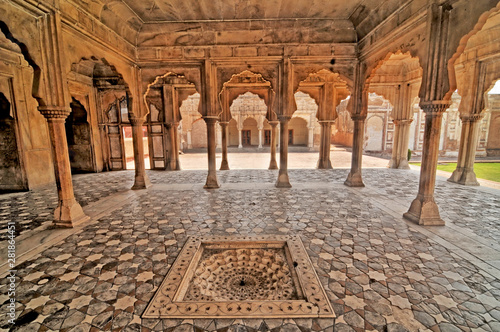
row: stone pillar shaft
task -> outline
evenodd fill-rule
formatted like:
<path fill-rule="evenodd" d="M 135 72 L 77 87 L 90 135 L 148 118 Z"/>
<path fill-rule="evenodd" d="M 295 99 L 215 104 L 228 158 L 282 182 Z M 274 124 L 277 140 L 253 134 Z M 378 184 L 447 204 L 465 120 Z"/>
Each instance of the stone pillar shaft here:
<path fill-rule="evenodd" d="M 271 131 L 270 150 L 271 158 L 270 162 L 269 169 L 278 169 L 278 167 L 276 157 L 277 128 L 277 124 L 280 122 L 273 122 L 268 122 L 271 126 Z"/>
<path fill-rule="evenodd" d="M 132 188 L 134 190 L 145 189 L 149 187 L 151 183 L 145 171 L 144 153 L 143 132 L 142 126 L 143 126 L 145 120 L 142 118 L 129 117 L 131 125 L 133 142 L 134 157 L 135 171 L 135 179 L 134 184 Z"/>
<path fill-rule="evenodd" d="M 192 143 L 191 130 L 188 130 L 187 133 L 187 146 L 188 144 L 187 148 L 189 149 L 192 149 Z"/>
<path fill-rule="evenodd" d="M 308 148 L 309 150 L 313 150 L 314 146 L 314 127 L 309 127 L 308 130 Z"/>
<path fill-rule="evenodd" d="M 392 154 L 391 159 L 389 164 L 389 168 L 400 169 L 409 169 L 408 158 L 409 131 L 410 125 L 413 120 L 412 119 L 408 120 L 393 120 L 395 126 L 393 146 Z"/>
<path fill-rule="evenodd" d="M 444 225 L 444 221 L 440 217 L 438 207 L 434 200 L 434 193 L 439 147 L 439 142 L 441 125 L 443 113 L 450 105 L 450 101 L 432 101 L 430 102 L 421 102 L 420 105 L 425 113 L 425 128 L 423 144 L 422 159 L 419 184 L 419 189 L 417 197 L 413 201 L 408 211 L 404 215 L 405 218 L 421 225 Z"/>
<path fill-rule="evenodd" d="M 283 116 L 279 116 L 280 126 L 280 166 L 279 170 L 278 179 L 276 183 L 276 187 L 283 188 L 290 188 L 291 186 L 289 180 L 287 167 L 288 159 L 288 124 L 291 117 Z"/>
<path fill-rule="evenodd" d="M 207 127 L 207 142 L 208 164 L 208 173 L 206 183 L 204 187 L 206 189 L 215 189 L 220 187 L 217 177 L 216 170 L 216 124 L 219 118 L 215 117 L 204 117 Z"/>
<path fill-rule="evenodd" d="M 448 181 L 464 185 L 477 186 L 479 185 L 474 172 L 474 166 L 477 144 L 478 144 L 480 123 L 483 116 L 482 114 L 470 114 L 461 116 L 462 123 L 461 136 L 458 159 L 457 163 L 457 167 Z"/>
<path fill-rule="evenodd" d="M 71 168 L 66 135 L 65 122 L 66 117 L 70 114 L 70 109 L 63 107 L 55 107 L 39 107 L 40 112 L 44 115 L 48 123 L 49 133 L 51 142 L 54 161 L 55 178 L 58 194 L 58 205 L 54 212 L 54 224 L 59 227 L 71 227 L 88 219 L 79 203 L 75 200 L 72 181 Z"/>
<path fill-rule="evenodd" d="M 351 115 L 354 122 L 353 142 L 352 153 L 351 170 L 344 184 L 351 187 L 364 187 L 364 184 L 362 180 L 362 162 L 363 148 L 364 128 L 365 124 L 366 116 L 362 115 Z"/>
<path fill-rule="evenodd" d="M 228 123 L 226 122 L 220 122 L 222 138 L 222 158 L 220 170 L 228 170 L 230 169 L 228 163 Z"/>
<path fill-rule="evenodd" d="M 243 147 L 242 144 L 242 130 L 240 129 L 238 129 L 238 135 L 239 143 L 238 148 L 242 148 Z"/>
<path fill-rule="evenodd" d="M 258 131 L 258 135 L 259 143 L 258 148 L 262 148 L 263 147 L 262 144 L 262 128 L 259 128 Z"/>
<path fill-rule="evenodd" d="M 180 148 L 178 130 L 178 123 L 172 123 L 168 124 L 168 128 L 170 144 L 169 157 L 169 161 L 167 166 L 167 170 L 180 170 L 179 153 Z"/>
<path fill-rule="evenodd" d="M 330 158 L 331 142 L 331 129 L 332 121 L 320 121 L 321 129 L 321 137 L 320 144 L 319 159 L 317 165 L 317 169 L 332 169 L 332 166 Z"/>

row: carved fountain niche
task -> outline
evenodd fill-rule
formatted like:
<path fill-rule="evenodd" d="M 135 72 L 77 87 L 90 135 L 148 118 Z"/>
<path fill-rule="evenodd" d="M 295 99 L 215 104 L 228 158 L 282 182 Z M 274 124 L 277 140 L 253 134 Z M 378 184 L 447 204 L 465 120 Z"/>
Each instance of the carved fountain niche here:
<path fill-rule="evenodd" d="M 335 314 L 302 243 L 298 236 L 267 236 L 251 237 L 237 236 L 235 237 L 190 237 L 159 288 L 144 312 L 142 318 L 335 318 Z"/>

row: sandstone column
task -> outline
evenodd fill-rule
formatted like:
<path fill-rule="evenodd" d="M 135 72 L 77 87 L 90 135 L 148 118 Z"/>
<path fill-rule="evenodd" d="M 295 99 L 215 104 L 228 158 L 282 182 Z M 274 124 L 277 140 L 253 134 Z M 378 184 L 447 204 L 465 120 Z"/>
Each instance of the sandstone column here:
<path fill-rule="evenodd" d="M 277 128 L 277 124 L 280 122 L 274 121 L 270 121 L 269 123 L 271 126 L 271 134 L 270 149 L 271 159 L 269 167 L 269 169 L 278 169 L 278 167 L 276 158 L 276 154 Z"/>
<path fill-rule="evenodd" d="M 167 165 L 167 170 L 181 170 L 179 159 L 179 152 L 180 148 L 178 131 L 178 127 L 179 123 L 174 122 L 168 124 L 168 129 L 170 144 L 169 157 L 169 161 Z"/>
<path fill-rule="evenodd" d="M 193 148 L 192 144 L 191 129 L 187 130 L 187 147 L 188 149 L 192 149 Z"/>
<path fill-rule="evenodd" d="M 423 145 L 422 158 L 420 177 L 418 195 L 413 201 L 408 211 L 404 215 L 405 218 L 421 225 L 444 225 L 444 221 L 440 217 L 438 207 L 434 200 L 434 193 L 439 147 L 439 141 L 442 118 L 443 114 L 450 104 L 449 101 L 440 100 L 440 101 L 421 102 L 420 106 L 425 113 L 425 128 Z"/>
<path fill-rule="evenodd" d="M 69 155 L 65 127 L 65 120 L 71 111 L 68 107 L 47 106 L 38 108 L 47 120 L 55 165 L 55 176 L 58 193 L 58 205 L 54 213 L 54 224 L 59 227 L 72 227 L 88 219 L 79 203 L 75 200 L 73 188 Z"/>
<path fill-rule="evenodd" d="M 364 130 L 366 115 L 355 114 L 351 116 L 354 123 L 354 125 L 352 155 L 351 170 L 344 184 L 351 187 L 364 187 L 364 184 L 362 180 L 362 156 L 363 152 Z"/>
<path fill-rule="evenodd" d="M 391 159 L 389 164 L 389 168 L 400 169 L 410 169 L 408 162 L 408 149 L 410 129 L 410 125 L 413 120 L 411 119 L 409 120 L 394 120 L 393 122 L 395 126 L 393 147 Z"/>
<path fill-rule="evenodd" d="M 261 127 L 259 128 L 258 129 L 258 135 L 259 143 L 258 147 L 260 150 L 263 146 L 262 145 L 262 130 L 263 128 Z"/>
<path fill-rule="evenodd" d="M 290 188 L 291 186 L 289 179 L 287 170 L 288 156 L 288 124 L 292 116 L 282 116 L 278 116 L 280 123 L 280 166 L 279 170 L 278 179 L 275 186 L 279 188 Z"/>
<path fill-rule="evenodd" d="M 314 146 L 314 128 L 315 127 L 312 126 L 308 127 L 308 148 L 310 151 L 313 150 Z"/>
<path fill-rule="evenodd" d="M 145 119 L 144 118 L 134 117 L 129 113 L 129 118 L 131 125 L 132 129 L 133 147 L 134 152 L 135 174 L 135 179 L 133 187 L 130 189 L 136 190 L 143 189 L 147 188 L 152 185 L 145 171 L 144 153 L 143 138 L 143 131 L 142 127 L 144 123 Z"/>
<path fill-rule="evenodd" d="M 242 130 L 238 128 L 238 133 L 239 143 L 238 148 L 240 148 L 240 150 L 243 146 L 242 145 Z"/>
<path fill-rule="evenodd" d="M 476 150 L 478 144 L 480 123 L 483 116 L 483 114 L 468 114 L 461 116 L 462 123 L 461 136 L 458 159 L 457 163 L 457 167 L 448 181 L 464 185 L 477 186 L 479 185 L 473 168 L 474 166 Z"/>
<path fill-rule="evenodd" d="M 219 123 L 221 127 L 222 141 L 222 158 L 220 170 L 229 170 L 228 159 L 228 122 L 221 122 L 223 121 L 219 122 Z"/>
<path fill-rule="evenodd" d="M 333 121 L 328 120 L 326 121 L 319 121 L 321 128 L 321 137 L 320 144 L 319 159 L 317 165 L 317 169 L 332 169 L 332 166 L 330 158 L 331 142 L 331 126 Z"/>
<path fill-rule="evenodd" d="M 220 187 L 217 177 L 216 170 L 216 124 L 219 118 L 217 117 L 204 116 L 204 120 L 207 126 L 207 142 L 208 164 L 208 173 L 206 183 L 204 187 L 206 189 L 215 189 Z"/>

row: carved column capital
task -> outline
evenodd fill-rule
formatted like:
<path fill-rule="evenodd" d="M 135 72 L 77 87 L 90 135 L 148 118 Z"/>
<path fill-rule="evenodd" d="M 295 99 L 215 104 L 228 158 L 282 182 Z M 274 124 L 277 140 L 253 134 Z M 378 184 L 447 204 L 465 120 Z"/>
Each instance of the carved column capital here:
<path fill-rule="evenodd" d="M 60 106 L 39 106 L 38 109 L 41 114 L 48 120 L 64 120 L 68 117 L 71 112 L 71 108 L 70 107 Z"/>
<path fill-rule="evenodd" d="M 214 124 L 218 122 L 219 118 L 218 116 L 204 116 L 202 117 L 204 121 L 208 124 Z"/>
<path fill-rule="evenodd" d="M 281 122 L 286 122 L 291 121 L 289 120 L 293 117 L 290 115 L 278 115 L 278 120 Z"/>
<path fill-rule="evenodd" d="M 393 120 L 393 122 L 395 125 L 408 125 L 412 123 L 413 121 L 413 119 L 397 119 Z"/>
<path fill-rule="evenodd" d="M 269 121 L 268 123 L 273 127 L 278 125 L 279 123 L 279 121 Z"/>
<path fill-rule="evenodd" d="M 464 122 L 469 122 L 473 123 L 482 120 L 484 116 L 484 113 L 480 113 L 482 114 L 461 114 L 460 117 L 461 121 Z"/>
<path fill-rule="evenodd" d="M 449 108 L 451 104 L 451 100 L 435 100 L 433 101 L 421 101 L 419 104 L 420 107 L 426 115 L 430 115 L 434 116 L 441 115 Z"/>
<path fill-rule="evenodd" d="M 144 124 L 145 120 L 144 118 L 140 117 L 129 117 L 129 120 L 132 126 L 142 126 Z"/>
<path fill-rule="evenodd" d="M 367 117 L 367 115 L 361 114 L 351 114 L 351 119 L 354 121 L 365 121 Z"/>

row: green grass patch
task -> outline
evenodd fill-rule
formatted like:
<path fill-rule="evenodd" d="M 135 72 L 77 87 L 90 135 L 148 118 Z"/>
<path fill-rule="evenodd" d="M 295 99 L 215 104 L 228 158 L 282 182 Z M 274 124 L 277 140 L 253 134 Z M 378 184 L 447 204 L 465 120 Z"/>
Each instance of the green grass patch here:
<path fill-rule="evenodd" d="M 500 182 L 500 163 L 474 163 L 474 171 L 477 178 L 479 178 L 497 182 Z M 456 168 L 457 163 L 439 163 L 437 167 L 438 170 L 444 171 L 452 173 Z M 412 163 L 410 164 L 420 166 L 422 163 Z"/>

